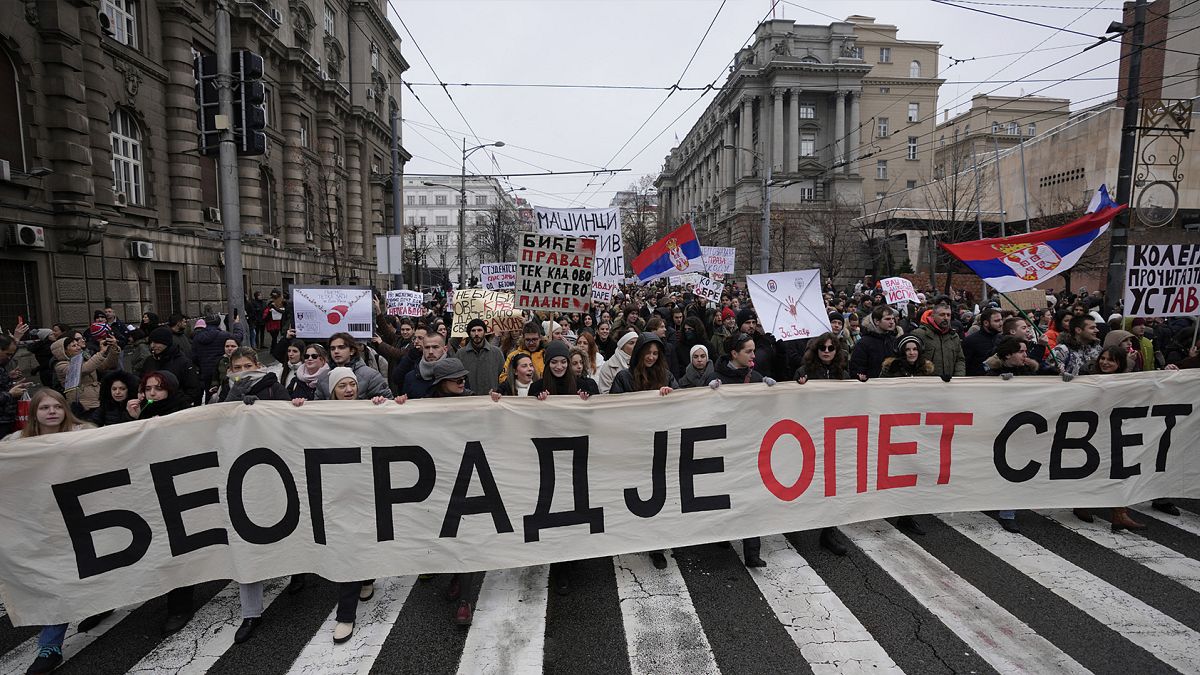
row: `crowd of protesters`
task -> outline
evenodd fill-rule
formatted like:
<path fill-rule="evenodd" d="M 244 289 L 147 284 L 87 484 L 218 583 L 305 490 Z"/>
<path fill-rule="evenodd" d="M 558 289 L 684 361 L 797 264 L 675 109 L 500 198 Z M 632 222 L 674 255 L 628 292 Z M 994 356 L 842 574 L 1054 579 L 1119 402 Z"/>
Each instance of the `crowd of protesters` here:
<path fill-rule="evenodd" d="M 1047 297 L 1047 305 L 1018 312 L 956 290 L 949 295 L 921 292 L 916 303 L 892 307 L 869 277 L 841 290 L 826 282 L 824 298 L 832 331 L 804 340 L 778 341 L 759 320 L 742 285 L 728 284 L 721 303 L 708 303 L 665 283 L 621 287 L 611 304 L 596 305 L 587 313 L 527 316 L 522 329 L 495 335 L 481 319 L 468 322 L 465 336 L 450 337 L 452 318 L 443 299 L 433 299 L 423 317 L 390 317 L 375 296 L 375 336 L 364 341 L 342 332 L 316 341 L 297 339 L 284 293 L 274 289 L 266 301 L 258 291 L 246 300 L 243 316 L 224 317 L 212 311 L 195 320 L 173 313 L 164 320 L 148 309 L 136 324 L 124 322 L 110 307 L 95 311 L 92 323 L 80 331 L 60 322 L 34 332 L 23 322 L 10 334 L 0 334 L 0 434 L 8 439 L 74 431 L 166 415 L 211 402 L 289 401 L 298 408 L 314 399 L 392 401 L 470 396 L 587 397 L 653 391 L 663 396 L 687 387 L 770 387 L 781 381 L 850 380 L 903 377 L 951 378 L 969 376 L 1056 376 L 1068 381 L 1081 375 L 1200 367 L 1193 319 L 1146 320 L 1099 314 L 1102 297 L 1082 291 Z M 373 597 L 373 579 L 341 584 L 333 642 L 345 642 L 353 633 L 357 604 Z M 242 620 L 234 642 L 246 642 L 262 619 L 263 583 L 240 584 Z M 39 654 L 29 673 L 49 672 L 61 662 L 65 626 L 49 626 L 39 635 Z M 468 626 L 472 619 L 472 587 L 479 574 L 452 575 L 446 597 L 455 602 L 452 621 Z M 191 586 L 168 593 L 165 633 L 181 630 L 195 611 Z M 819 532 L 818 544 L 833 555 L 846 555 L 847 547 L 834 527 Z M 557 563 L 550 572 L 557 593 L 570 593 L 570 563 Z M 747 567 L 764 567 L 757 537 L 742 542 Z M 1112 509 L 1112 530 L 1145 528 L 1122 509 Z M 899 517 L 897 526 L 916 536 L 925 533 L 915 514 Z M 25 348 L 36 365 L 28 376 L 15 366 L 18 347 Z M 1015 510 L 998 512 L 1001 527 L 1019 534 Z M 306 575 L 296 574 L 287 585 L 289 594 L 304 591 Z M 1178 516 L 1179 510 L 1168 500 L 1156 500 L 1153 508 Z M 108 613 L 81 622 L 81 632 L 95 627 Z M 659 569 L 668 565 L 662 550 L 649 556 Z M 1076 509 L 1075 516 L 1093 523 L 1092 512 Z"/>

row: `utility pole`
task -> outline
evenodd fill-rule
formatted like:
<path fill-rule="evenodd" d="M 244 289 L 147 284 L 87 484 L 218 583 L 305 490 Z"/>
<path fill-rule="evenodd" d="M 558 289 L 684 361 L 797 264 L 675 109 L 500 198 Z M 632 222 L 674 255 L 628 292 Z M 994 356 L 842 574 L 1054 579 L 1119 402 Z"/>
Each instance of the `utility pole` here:
<path fill-rule="evenodd" d="M 763 212 L 760 237 L 761 243 L 761 266 L 760 273 L 766 274 L 770 272 L 770 237 L 771 203 L 769 191 L 769 185 L 772 179 L 772 165 L 760 156 L 760 160 L 765 167 L 765 172 L 763 182 Z"/>
<path fill-rule="evenodd" d="M 459 262 L 459 288 L 466 288 L 464 247 L 465 229 L 465 164 L 467 156 L 466 138 L 463 139 L 461 173 L 460 178 L 459 210 L 457 251 Z"/>
<path fill-rule="evenodd" d="M 997 136 L 993 134 L 993 138 L 995 153 L 995 167 L 997 178 L 997 186 L 999 205 L 1000 231 L 1000 237 L 1006 237 L 1006 218 L 1004 206 L 1002 179 L 1000 167 L 1000 153 Z"/>
<path fill-rule="evenodd" d="M 1123 117 L 1116 200 L 1118 204 L 1130 205 L 1138 130 L 1137 125 L 1140 106 L 1140 73 L 1144 35 L 1146 0 L 1136 0 L 1134 7 L 1134 17 L 1128 75 Z M 1115 218 L 1110 229 L 1111 236 L 1108 272 L 1104 296 L 1102 316 L 1109 316 L 1123 295 L 1126 253 L 1130 220 L 1130 210 L 1126 209 Z"/>
<path fill-rule="evenodd" d="M 1023 137 L 1019 143 L 1019 149 L 1023 196 L 1023 201 L 1025 221 L 1025 227 L 1027 235 L 1031 230 L 1031 224 L 1030 219 L 1028 197 L 1027 178 L 1025 164 L 1025 155 L 1023 145 Z"/>
<path fill-rule="evenodd" d="M 230 17 L 227 0 L 218 0 L 216 11 L 215 42 L 215 55 L 217 67 L 218 113 L 225 120 L 220 132 L 218 163 L 219 187 L 225 263 L 225 282 L 227 294 L 227 328 L 231 328 L 234 313 L 244 314 L 243 272 L 241 242 L 240 209 L 237 156 L 233 126 L 233 95 L 232 54 Z M 247 332 L 249 326 L 247 318 L 242 315 L 243 334 Z"/>
<path fill-rule="evenodd" d="M 404 254 L 402 219 L 402 193 L 400 159 L 400 113 L 398 104 L 393 100 L 390 111 L 391 139 L 391 184 L 393 216 L 393 233 L 400 242 L 398 250 L 401 262 L 403 266 Z M 395 289 L 405 289 L 403 273 L 394 274 L 393 283 Z"/>

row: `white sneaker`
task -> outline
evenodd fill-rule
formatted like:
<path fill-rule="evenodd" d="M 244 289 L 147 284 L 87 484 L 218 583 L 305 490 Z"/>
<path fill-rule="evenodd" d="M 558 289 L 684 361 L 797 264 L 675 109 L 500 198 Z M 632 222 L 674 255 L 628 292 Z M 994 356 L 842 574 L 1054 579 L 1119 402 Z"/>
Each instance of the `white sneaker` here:
<path fill-rule="evenodd" d="M 360 587 L 359 596 L 360 601 L 368 601 L 373 597 L 374 589 L 374 583 L 365 584 Z"/>
<path fill-rule="evenodd" d="M 353 622 L 338 622 L 335 626 L 333 637 L 333 640 L 335 644 L 343 643 L 349 639 L 353 633 L 355 625 Z"/>

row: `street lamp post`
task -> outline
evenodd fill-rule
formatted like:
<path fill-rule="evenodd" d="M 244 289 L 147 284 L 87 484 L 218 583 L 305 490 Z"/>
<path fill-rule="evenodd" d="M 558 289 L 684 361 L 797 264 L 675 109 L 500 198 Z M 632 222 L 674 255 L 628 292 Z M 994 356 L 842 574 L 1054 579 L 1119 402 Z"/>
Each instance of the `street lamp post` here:
<path fill-rule="evenodd" d="M 463 142 L 462 159 L 460 179 L 459 226 L 458 248 L 459 268 L 459 283 L 461 287 L 465 282 L 465 250 L 464 246 L 465 230 L 465 175 L 465 166 L 466 160 L 470 154 L 477 150 L 488 147 L 504 147 L 505 143 L 501 141 L 475 146 L 467 149 L 465 136 Z"/>
<path fill-rule="evenodd" d="M 751 149 L 730 145 L 722 145 L 724 149 L 740 150 L 752 154 L 765 168 L 762 183 L 762 217 L 760 229 L 760 273 L 766 274 L 770 272 L 770 230 L 771 204 L 769 190 L 769 185 L 772 180 L 772 167 L 770 163 L 765 161 L 761 154 Z"/>

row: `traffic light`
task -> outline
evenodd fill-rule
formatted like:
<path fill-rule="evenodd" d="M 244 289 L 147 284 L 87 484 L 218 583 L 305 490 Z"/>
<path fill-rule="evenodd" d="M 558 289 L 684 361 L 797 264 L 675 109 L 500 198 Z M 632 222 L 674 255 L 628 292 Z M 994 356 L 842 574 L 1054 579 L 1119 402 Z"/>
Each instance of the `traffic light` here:
<path fill-rule="evenodd" d="M 236 87 L 233 99 L 233 123 L 238 154 L 245 156 L 265 154 L 267 141 L 264 131 L 266 125 L 265 86 L 262 80 L 264 73 L 264 61 L 262 56 L 248 50 L 238 50 L 233 53 L 232 68 Z"/>
<path fill-rule="evenodd" d="M 197 53 L 194 59 L 194 65 L 196 81 L 195 92 L 198 108 L 197 121 L 199 133 L 199 150 L 202 155 L 215 156 L 218 152 L 220 133 L 216 125 L 216 118 L 219 113 L 218 92 L 216 81 L 217 68 L 215 55 Z"/>

